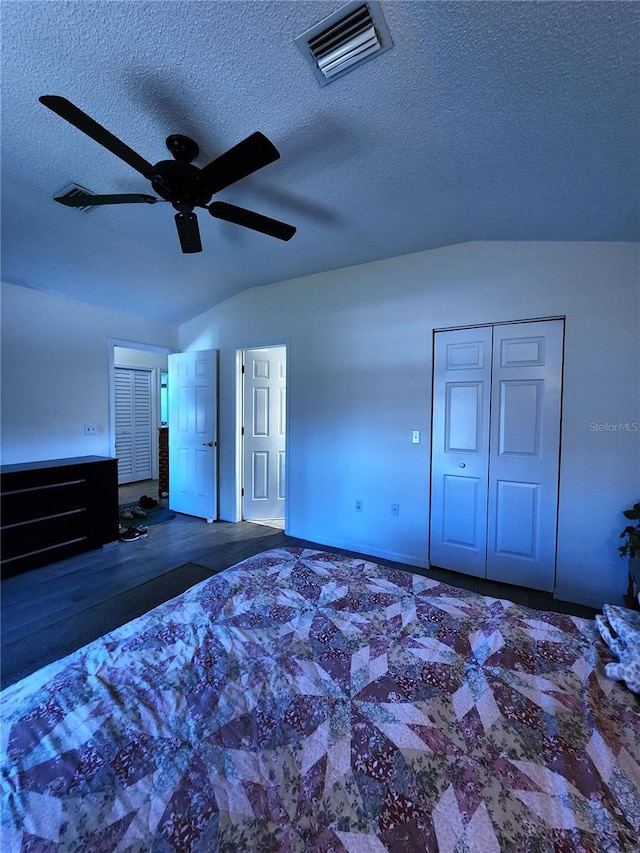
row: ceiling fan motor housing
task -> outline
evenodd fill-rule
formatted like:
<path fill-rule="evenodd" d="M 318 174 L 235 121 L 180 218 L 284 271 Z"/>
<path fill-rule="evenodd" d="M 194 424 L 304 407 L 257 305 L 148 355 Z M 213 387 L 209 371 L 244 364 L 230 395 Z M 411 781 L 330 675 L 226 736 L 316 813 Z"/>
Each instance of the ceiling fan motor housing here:
<path fill-rule="evenodd" d="M 191 163 L 174 160 L 165 160 L 155 164 L 153 173 L 149 175 L 154 191 L 164 199 L 172 203 L 177 210 L 192 210 L 197 206 L 205 206 L 211 199 L 212 193 L 203 186 L 200 174 L 201 170 Z"/>

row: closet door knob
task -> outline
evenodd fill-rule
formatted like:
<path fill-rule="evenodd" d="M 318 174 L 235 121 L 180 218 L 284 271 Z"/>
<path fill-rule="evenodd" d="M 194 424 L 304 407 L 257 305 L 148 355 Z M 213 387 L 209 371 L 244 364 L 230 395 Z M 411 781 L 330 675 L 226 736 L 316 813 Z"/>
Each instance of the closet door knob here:
<path fill-rule="evenodd" d="M 214 446 L 214 442 L 212 441 L 207 442 L 203 443 L 203 446 L 213 447 Z"/>
<path fill-rule="evenodd" d="M 466 467 L 466 463 L 462 462 L 460 462 L 459 465 L 460 468 L 464 468 Z"/>

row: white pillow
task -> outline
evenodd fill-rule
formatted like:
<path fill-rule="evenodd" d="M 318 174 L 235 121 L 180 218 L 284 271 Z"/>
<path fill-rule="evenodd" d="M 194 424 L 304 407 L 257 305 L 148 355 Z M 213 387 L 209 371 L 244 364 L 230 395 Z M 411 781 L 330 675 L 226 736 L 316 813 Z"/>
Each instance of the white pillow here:
<path fill-rule="evenodd" d="M 603 608 L 603 615 L 596 615 L 595 620 L 600 634 L 614 655 L 619 658 L 619 663 L 606 663 L 605 672 L 608 677 L 624 681 L 632 692 L 640 694 L 640 611 L 635 611 L 615 605 L 605 604 Z"/>

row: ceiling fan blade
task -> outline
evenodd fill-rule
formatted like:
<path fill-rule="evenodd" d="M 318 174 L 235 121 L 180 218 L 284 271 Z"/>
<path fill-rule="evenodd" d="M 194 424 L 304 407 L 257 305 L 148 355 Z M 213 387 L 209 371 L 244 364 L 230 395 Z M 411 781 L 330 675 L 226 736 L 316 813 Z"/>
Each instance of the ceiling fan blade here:
<path fill-rule="evenodd" d="M 54 200 L 62 204 L 72 207 L 88 207 L 96 205 L 121 204 L 124 203 L 147 203 L 151 204 L 155 203 L 159 200 L 151 195 L 133 194 L 109 194 L 105 195 L 95 194 L 78 194 L 71 196 L 54 197 Z"/>
<path fill-rule="evenodd" d="M 198 223 L 196 214 L 192 212 L 178 212 L 175 216 L 175 220 L 182 250 L 183 253 L 195 253 L 203 251 L 200 236 Z"/>
<path fill-rule="evenodd" d="M 137 153 L 64 97 L 53 95 L 44 95 L 39 98 L 40 102 L 47 107 L 114 154 L 143 175 L 147 176 L 153 173 L 154 167 Z"/>
<path fill-rule="evenodd" d="M 279 159 L 280 155 L 275 146 L 260 132 L 255 132 L 201 169 L 200 176 L 205 188 L 213 194 L 223 189 L 263 167 Z"/>
<path fill-rule="evenodd" d="M 296 232 L 296 228 L 290 225 L 243 208 L 224 202 L 213 202 L 208 206 L 209 213 L 215 217 L 245 227 L 252 229 L 284 241 L 290 240 Z"/>

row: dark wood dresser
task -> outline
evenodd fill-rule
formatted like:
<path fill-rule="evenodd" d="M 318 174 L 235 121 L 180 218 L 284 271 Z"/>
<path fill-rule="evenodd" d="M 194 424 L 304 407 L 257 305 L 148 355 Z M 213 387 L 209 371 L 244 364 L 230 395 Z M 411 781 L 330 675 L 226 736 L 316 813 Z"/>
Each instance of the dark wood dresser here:
<path fill-rule="evenodd" d="M 118 492 L 116 459 L 94 456 L 86 456 L 27 463 L 3 465 L 0 469 L 1 504 L 0 509 L 0 564 L 3 578 L 65 558 L 103 545 L 118 538 Z"/>
<path fill-rule="evenodd" d="M 158 490 L 158 497 L 161 499 L 167 496 L 169 491 L 169 461 L 168 438 L 168 427 L 158 427 L 158 470 L 159 477 Z"/>

